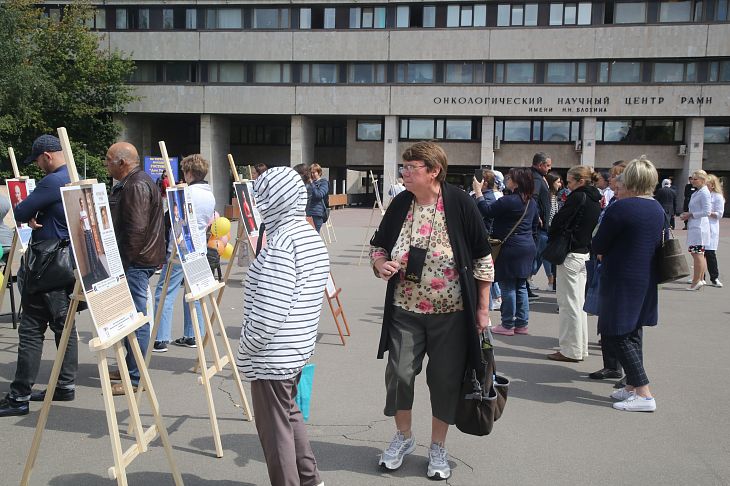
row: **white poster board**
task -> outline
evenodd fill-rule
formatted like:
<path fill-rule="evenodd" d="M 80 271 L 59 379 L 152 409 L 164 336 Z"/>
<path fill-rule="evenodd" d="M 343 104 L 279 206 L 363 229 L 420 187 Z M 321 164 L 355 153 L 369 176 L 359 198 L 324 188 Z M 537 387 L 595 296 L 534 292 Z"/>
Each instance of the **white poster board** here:
<path fill-rule="evenodd" d="M 17 205 L 24 200 L 34 191 L 36 183 L 34 179 L 6 179 L 8 194 L 11 204 L 11 210 L 10 212 L 13 223 L 15 222 L 14 210 Z M 15 225 L 21 245 L 24 251 L 26 249 L 31 237 L 32 231 L 28 224 L 24 223 L 19 224 L 15 223 Z"/>
<path fill-rule="evenodd" d="M 216 285 L 216 282 L 207 259 L 207 245 L 205 234 L 198 227 L 195 211 L 188 186 L 168 188 L 166 193 L 171 223 L 171 241 L 175 244 L 178 257 L 182 265 L 186 281 L 192 294 L 198 294 Z"/>
<path fill-rule="evenodd" d="M 104 342 L 113 341 L 130 333 L 135 327 L 137 312 L 126 280 L 112 221 L 105 183 L 89 185 L 62 187 L 61 194 L 70 238 L 78 272 L 81 278 L 83 291 L 100 341 Z"/>

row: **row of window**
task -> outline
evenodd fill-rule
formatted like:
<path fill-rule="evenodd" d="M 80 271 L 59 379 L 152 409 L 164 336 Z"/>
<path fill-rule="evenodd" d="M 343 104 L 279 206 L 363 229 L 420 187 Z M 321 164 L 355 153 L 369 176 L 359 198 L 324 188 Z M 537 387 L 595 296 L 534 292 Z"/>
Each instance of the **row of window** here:
<path fill-rule="evenodd" d="M 730 60 L 718 61 L 610 61 L 568 62 L 505 62 L 383 63 L 288 63 L 266 62 L 138 62 L 130 83 L 219 83 L 236 84 L 259 83 L 263 84 L 290 83 L 313 84 L 383 84 L 387 83 L 404 84 L 611 84 L 730 82 Z"/>
<path fill-rule="evenodd" d="M 364 6 L 236 7 L 232 6 L 206 7 L 167 6 L 163 7 L 129 6 L 111 6 L 97 9 L 94 18 L 89 20 L 89 27 L 100 30 L 183 30 L 298 29 L 302 30 L 319 29 L 453 28 L 478 27 L 590 25 L 728 21 L 728 0 L 668 0 L 628 1 L 619 0 L 605 2 L 501 3 L 411 4 L 383 6 Z M 46 7 L 46 12 L 53 18 L 60 18 L 62 11 L 60 7 Z"/>
<path fill-rule="evenodd" d="M 601 143 L 651 144 L 681 144 L 684 139 L 684 121 L 680 119 L 598 119 L 596 123 L 596 142 Z M 494 137 L 505 143 L 572 143 L 581 139 L 582 124 L 580 119 L 495 119 Z M 454 118 L 400 117 L 399 122 L 399 140 L 404 141 L 431 140 L 477 142 L 481 140 L 481 118 Z M 291 141 L 291 130 L 288 124 L 241 124 L 231 123 L 231 145 L 271 145 L 280 146 L 289 145 Z M 318 122 L 316 129 L 315 145 L 341 147 L 346 146 L 347 132 L 346 121 Z M 704 128 L 704 144 L 730 144 L 730 121 L 712 120 Z M 384 135 L 382 120 L 356 120 L 356 141 L 383 141 Z"/>

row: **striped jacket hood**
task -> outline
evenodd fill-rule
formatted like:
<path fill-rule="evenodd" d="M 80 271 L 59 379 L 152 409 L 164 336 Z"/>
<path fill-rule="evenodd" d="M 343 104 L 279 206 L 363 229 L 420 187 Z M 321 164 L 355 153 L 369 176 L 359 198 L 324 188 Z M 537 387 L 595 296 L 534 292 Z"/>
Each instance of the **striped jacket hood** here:
<path fill-rule="evenodd" d="M 287 223 L 305 218 L 305 212 L 307 201 L 307 193 L 306 188 L 299 174 L 289 167 L 275 167 L 267 170 L 253 182 L 257 208 L 261 215 L 268 234 L 274 234 L 278 228 Z"/>

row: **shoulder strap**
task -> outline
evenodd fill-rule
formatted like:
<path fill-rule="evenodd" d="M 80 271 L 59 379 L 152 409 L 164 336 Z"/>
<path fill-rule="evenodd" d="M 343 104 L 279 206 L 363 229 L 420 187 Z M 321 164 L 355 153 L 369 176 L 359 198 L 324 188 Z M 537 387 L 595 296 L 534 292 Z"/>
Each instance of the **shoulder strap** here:
<path fill-rule="evenodd" d="M 523 220 L 527 213 L 531 200 L 532 202 L 532 198 L 530 197 L 527 202 L 525 206 L 525 208 L 522 214 L 519 219 L 502 241 L 503 245 L 504 244 L 517 228 Z"/>

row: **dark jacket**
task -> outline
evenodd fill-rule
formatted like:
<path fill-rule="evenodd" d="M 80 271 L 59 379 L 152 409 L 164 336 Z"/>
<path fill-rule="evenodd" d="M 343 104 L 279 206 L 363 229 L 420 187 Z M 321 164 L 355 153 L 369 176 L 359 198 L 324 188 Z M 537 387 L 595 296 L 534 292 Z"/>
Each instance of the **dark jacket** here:
<path fill-rule="evenodd" d="M 601 213 L 601 202 L 602 196 L 599 190 L 593 186 L 582 186 L 571 192 L 563 206 L 554 217 L 548 233 L 549 238 L 557 237 L 566 229 L 572 231 L 572 240 L 570 252 L 579 253 L 590 253 L 592 234 Z M 585 195 L 585 204 L 581 204 Z"/>
<path fill-rule="evenodd" d="M 497 200 L 493 189 L 488 189 L 482 193 L 482 199 L 477 199 L 477 204 L 480 209 L 480 212 L 482 212 L 482 206 L 487 207 L 496 202 Z M 493 218 L 489 217 L 485 217 L 482 213 L 483 220 L 487 233 L 491 235 L 493 222 Z"/>
<path fill-rule="evenodd" d="M 689 184 L 686 184 L 684 190 L 684 194 L 683 209 L 685 212 L 689 210 L 689 202 L 693 194 L 697 189 L 691 183 L 687 183 Z"/>
<path fill-rule="evenodd" d="M 69 235 L 62 201 L 60 188 L 70 182 L 67 166 L 63 165 L 52 173 L 48 174 L 39 181 L 34 191 L 29 194 L 26 199 L 16 206 L 13 213 L 17 222 L 26 223 L 34 217 L 42 227 L 33 230 L 32 235 L 33 241 L 64 239 L 68 239 Z"/>
<path fill-rule="evenodd" d="M 503 244 L 499 253 L 499 257 L 495 263 L 495 280 L 499 281 L 517 278 L 527 278 L 531 276 L 533 263 L 537 250 L 535 242 L 537 235 L 539 224 L 537 204 L 534 199 L 529 199 L 530 206 L 523 219 L 515 230 Z M 501 198 L 494 203 L 488 206 L 483 201 L 479 201 L 478 206 L 483 218 L 493 218 L 492 237 L 498 239 L 503 240 L 521 217 L 526 208 L 519 194 L 512 194 Z"/>
<path fill-rule="evenodd" d="M 488 255 L 491 251 L 484 226 L 481 222 L 481 218 L 473 199 L 458 187 L 443 182 L 442 195 L 449 238 L 453 252 L 454 260 L 458 269 L 465 317 L 464 325 L 468 341 L 467 345 L 469 362 L 472 367 L 478 367 L 480 352 L 479 338 L 476 329 L 476 311 L 478 302 L 477 285 L 473 275 L 473 261 Z M 396 242 L 413 200 L 413 193 L 404 190 L 392 200 L 376 232 L 370 241 L 371 245 L 383 248 L 390 253 Z M 381 360 L 388 347 L 396 282 L 396 278 L 391 278 L 388 283 L 386 294 L 383 321 L 377 357 Z"/>
<path fill-rule="evenodd" d="M 675 191 L 670 187 L 660 187 L 655 193 L 654 197 L 660 204 L 664 209 L 667 215 L 671 216 L 678 215 L 677 206 L 677 195 Z"/>
<path fill-rule="evenodd" d="M 664 212 L 658 203 L 648 198 L 633 197 L 616 201 L 607 208 L 592 243 L 593 252 L 603 255 L 599 296 L 599 334 L 612 336 L 627 334 L 642 326 L 655 326 L 658 320 L 658 306 L 657 277 L 655 269 L 655 253 L 661 241 L 665 220 Z"/>
<path fill-rule="evenodd" d="M 306 216 L 315 217 L 323 217 L 325 212 L 325 203 L 329 190 L 329 184 L 326 178 L 321 178 L 311 182 L 311 195 L 308 201 Z"/>
<path fill-rule="evenodd" d="M 550 219 L 550 211 L 551 207 L 549 189 L 544 177 L 538 170 L 533 167 L 531 169 L 534 181 L 534 189 L 533 196 L 538 206 L 538 214 L 543 225 L 539 228 L 543 231 L 548 231 L 548 223 Z"/>
<path fill-rule="evenodd" d="M 159 188 L 154 183 L 150 176 L 139 167 L 135 167 L 122 181 L 113 186 L 109 200 L 114 227 L 123 265 L 126 270 L 130 266 L 155 267 L 165 262 L 165 251 L 164 218 L 162 200 Z"/>

